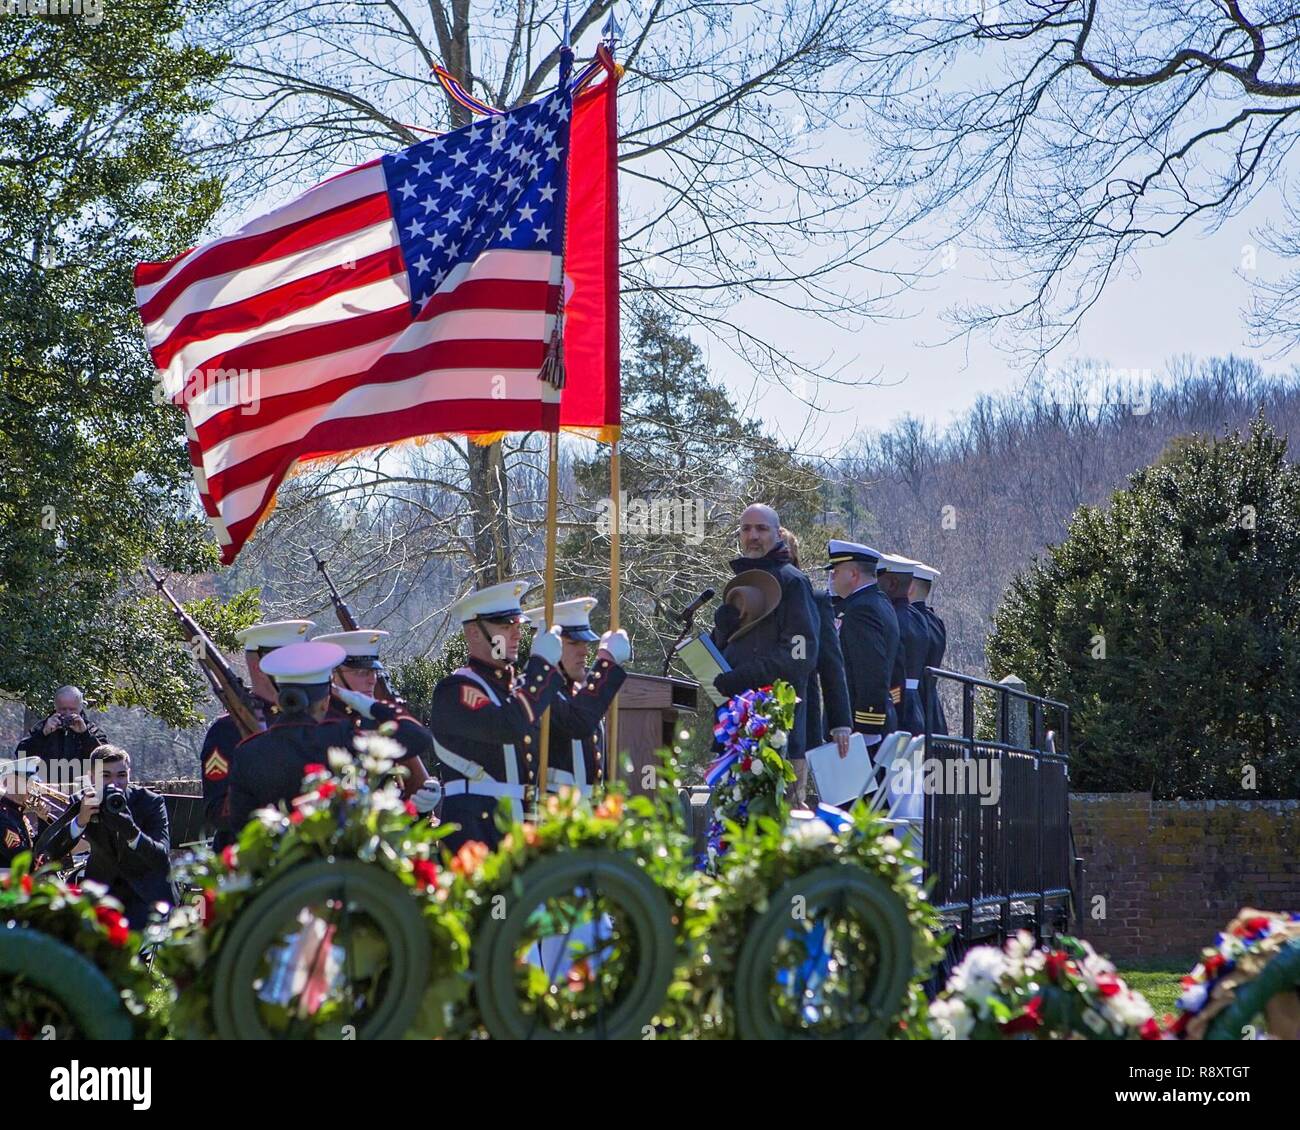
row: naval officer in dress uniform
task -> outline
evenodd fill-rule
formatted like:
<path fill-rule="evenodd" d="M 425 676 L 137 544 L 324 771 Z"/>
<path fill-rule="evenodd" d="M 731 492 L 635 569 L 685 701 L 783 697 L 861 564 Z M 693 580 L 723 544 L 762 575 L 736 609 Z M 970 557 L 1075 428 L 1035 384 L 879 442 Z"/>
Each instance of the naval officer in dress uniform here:
<path fill-rule="evenodd" d="M 350 719 L 325 720 L 329 709 L 332 673 L 347 655 L 340 645 L 312 641 L 294 644 L 270 652 L 261 661 L 261 670 L 272 678 L 277 689 L 279 710 L 269 728 L 244 740 L 235 748 L 230 775 L 229 804 L 231 833 L 236 839 L 255 809 L 290 801 L 300 794 L 305 766 L 315 763 L 327 764 L 329 748 L 351 749 L 357 725 Z M 437 790 L 425 786 L 412 797 L 417 813 L 431 812 L 437 799 Z M 396 762 L 412 775 L 424 772 L 416 756 L 411 755 Z"/>
<path fill-rule="evenodd" d="M 876 571 L 881 554 L 870 546 L 837 539 L 828 543 L 829 584 L 835 596 L 834 607 L 851 706 L 853 731 L 863 734 L 869 747 L 879 742 L 884 735 L 899 729 L 891 689 L 899 651 L 899 626 L 894 608 L 877 584 Z"/>
<path fill-rule="evenodd" d="M 377 730 L 384 726 L 384 732 L 420 760 L 421 768 L 406 779 L 403 795 L 412 796 L 436 769 L 431 732 L 409 713 L 401 702 L 389 702 L 375 698 L 376 685 L 383 666 L 378 654 L 381 643 L 390 633 L 377 629 L 359 629 L 315 636 L 314 642 L 334 643 L 344 648 L 346 657 L 334 672 L 330 708 L 326 716 L 326 721 L 349 720 L 360 730 Z"/>
<path fill-rule="evenodd" d="M 941 575 L 938 570 L 923 563 L 917 563 L 910 592 L 912 607 L 921 613 L 925 620 L 929 635 L 929 646 L 927 651 L 926 666 L 942 669 L 946 646 L 946 625 L 929 603 L 934 581 Z M 936 681 L 931 681 L 928 696 L 923 695 L 923 706 L 931 734 L 944 734 L 948 732 L 946 720 Z"/>
<path fill-rule="evenodd" d="M 920 694 L 920 686 L 930 645 L 930 633 L 925 617 L 911 606 L 910 597 L 915 561 L 898 555 L 883 554 L 878 565 L 878 582 L 891 601 L 898 621 L 900 645 L 899 654 L 903 684 L 898 715 L 899 729 L 915 734 L 925 733 L 925 716 Z M 896 668 L 895 681 L 899 677 Z"/>
<path fill-rule="evenodd" d="M 471 839 L 495 848 L 501 837 L 494 815 L 502 798 L 508 802 L 515 819 L 522 819 L 525 789 L 536 786 L 540 752 L 540 726 L 543 712 L 566 683 L 559 666 L 564 645 L 557 626 L 535 635 L 528 663 L 520 677 L 515 672 L 522 623 L 526 620 L 519 599 L 529 586 L 523 581 L 506 581 L 467 594 L 452 609 L 462 626 L 469 656 L 467 664 L 439 682 L 432 698 L 431 723 L 435 754 L 441 763 L 444 797 L 441 820 L 458 825 L 458 830 L 441 842 L 453 853 Z"/>
<path fill-rule="evenodd" d="M 564 785 L 575 787 L 586 797 L 593 787 L 605 783 L 607 767 L 606 729 L 604 717 L 627 676 L 625 666 L 632 654 L 628 634 L 621 629 L 598 636 L 591 628 L 588 617 L 598 601 L 593 597 L 583 597 L 554 604 L 554 624 L 559 629 L 563 644 L 560 665 L 566 683 L 552 702 L 547 782 L 548 792 L 557 792 Z M 540 633 L 548 628 L 543 606 L 523 613 Z M 591 643 L 599 642 L 596 663 L 588 670 Z"/>
<path fill-rule="evenodd" d="M 208 728 L 200 755 L 205 821 L 214 834 L 214 847 L 219 850 L 235 838 L 229 826 L 228 792 L 230 767 L 234 749 L 246 737 L 229 713 L 222 713 Z M 277 691 L 271 680 L 261 669 L 260 660 L 274 649 L 304 641 L 315 623 L 309 619 L 257 623 L 238 632 L 236 637 L 243 648 L 256 714 L 263 728 L 271 722 L 277 712 Z"/>

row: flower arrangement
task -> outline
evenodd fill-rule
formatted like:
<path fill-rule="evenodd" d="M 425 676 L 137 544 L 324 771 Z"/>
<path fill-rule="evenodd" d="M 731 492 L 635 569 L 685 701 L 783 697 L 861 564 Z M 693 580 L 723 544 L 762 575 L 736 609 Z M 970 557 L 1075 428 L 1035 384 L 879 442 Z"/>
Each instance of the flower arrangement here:
<path fill-rule="evenodd" d="M 686 972 L 695 949 L 702 948 L 704 927 L 699 878 L 690 867 L 690 847 L 673 787 L 676 766 L 669 759 L 659 774 L 659 792 L 653 797 L 627 797 L 613 789 L 592 805 L 570 788 L 545 797 L 537 822 L 513 823 L 494 852 L 477 842 L 465 843 L 449 863 L 455 878 L 450 897 L 464 908 L 472 923 L 476 993 L 457 1030 L 460 1035 L 482 1034 L 485 1029 L 510 1034 L 510 1024 L 524 1025 L 527 1035 L 539 1030 L 569 1035 L 595 1029 L 629 992 L 629 984 L 656 970 L 664 994 L 658 1010 L 637 1023 L 634 1035 L 642 1039 L 646 1028 L 665 1039 L 686 1034 L 694 1007 Z M 589 888 L 584 879 L 596 867 L 619 866 L 649 880 L 666 901 L 667 919 L 662 930 L 638 934 L 619 896 L 635 895 L 609 870 Z M 528 918 L 521 935 L 510 929 L 507 947 L 488 959 L 490 944 L 483 930 L 518 909 Z M 563 866 L 565 858 L 589 861 L 574 868 L 575 879 L 538 887 L 537 876 Z M 547 888 L 547 897 L 533 903 L 529 894 Z"/>
<path fill-rule="evenodd" d="M 1182 981 L 1183 992 L 1177 1003 L 1179 1014 L 1168 1029 L 1173 1037 L 1183 1039 L 1205 1039 L 1219 1017 L 1242 1029 L 1256 1018 L 1254 1005 L 1241 1006 L 1241 1001 L 1249 986 L 1262 975 L 1272 962 L 1289 955 L 1300 949 L 1300 912 L 1287 915 L 1244 908 L 1202 954 L 1202 958 Z M 1259 1006 L 1266 1022 L 1258 1029 L 1276 1038 L 1300 1039 L 1300 995 L 1294 992 L 1277 994 Z M 1230 1038 L 1240 1038 L 1240 1032 L 1233 1031 Z"/>
<path fill-rule="evenodd" d="M 1117 977 L 1115 967 L 1086 943 L 1070 937 L 1061 937 L 1054 948 L 1036 948 L 1031 934 L 1021 930 L 1000 948 L 979 945 L 971 949 L 952 973 L 942 994 L 929 1006 L 929 1024 L 934 1038 L 959 1040 L 1036 1039 L 1151 1040 L 1163 1038 L 1148 1001 Z"/>
<path fill-rule="evenodd" d="M 167 996 L 168 984 L 160 978 L 154 978 L 138 957 L 142 937 L 130 929 L 121 906 L 102 885 L 90 882 L 78 886 L 66 883 L 52 872 L 31 874 L 29 853 L 16 857 L 7 875 L 0 875 L 0 935 L 15 931 L 31 931 L 68 946 L 102 974 L 115 991 L 137 1037 L 162 1035 L 161 998 Z M 62 994 L 19 974 L 0 983 L 0 1039 L 80 1038 L 85 1035 L 69 1007 L 87 1003 L 61 999 Z M 105 1008 L 115 1007 L 106 999 Z"/>
<path fill-rule="evenodd" d="M 708 831 L 706 852 L 699 863 L 702 869 L 714 869 L 728 846 L 727 835 L 728 825 L 741 827 L 752 817 L 783 818 L 786 810 L 785 794 L 788 784 L 795 780 L 794 770 L 783 754 L 793 722 L 797 697 L 789 682 L 780 682 L 735 695 L 718 712 L 713 734 L 723 750 L 707 769 L 705 781 L 713 790 L 713 814 Z"/>
<path fill-rule="evenodd" d="M 378 867 L 407 888 L 427 930 L 431 959 L 430 980 L 409 1036 L 434 1037 L 446 1034 L 454 1007 L 467 993 L 468 936 L 464 917 L 448 896 L 454 877 L 438 866 L 438 840 L 447 833 L 417 818 L 413 804 L 400 798 L 394 760 L 401 755 L 400 747 L 383 735 L 371 733 L 354 737 L 354 751 L 330 749 L 329 764 L 307 765 L 301 793 L 286 810 L 260 809 L 233 843 L 218 855 L 206 850 L 184 860 L 178 869 L 182 885 L 198 891 L 197 898 L 176 910 L 158 935 L 168 943 L 159 952 L 159 963 L 173 976 L 181 995 L 172 1017 L 179 1036 L 202 1039 L 214 1034 L 213 995 L 219 955 L 246 905 L 268 885 L 306 863 L 358 861 Z M 372 980 L 382 978 L 385 940 L 363 921 L 352 933 L 350 963 L 371 971 Z M 272 1033 L 302 1028 L 303 1017 L 277 1005 L 258 1006 Z M 329 1007 L 319 1007 L 307 1023 L 314 1035 L 339 1026 Z"/>
<path fill-rule="evenodd" d="M 862 923 L 843 934 L 825 932 L 823 919 L 807 922 L 804 930 L 783 929 L 777 964 L 787 965 L 774 978 L 772 961 L 760 959 L 757 970 L 760 1011 L 782 1016 L 782 1035 L 823 1036 L 843 1033 L 851 1026 L 869 1033 L 868 1038 L 925 1038 L 923 983 L 943 954 L 941 923 L 921 888 L 922 861 L 893 835 L 878 816 L 860 805 L 847 820 L 807 819 L 788 824 L 763 815 L 732 831 L 729 848 L 705 889 L 706 915 L 698 928 L 709 941 L 692 973 L 697 995 L 696 1035 L 726 1040 L 738 1034 L 737 1007 L 747 988 L 737 982 L 738 965 L 747 940 L 766 916 L 779 914 L 791 919 L 792 907 L 780 904 L 781 893 L 813 874 L 833 874 L 852 884 L 864 877 L 891 894 L 905 946 L 895 959 L 905 965 L 907 978 L 892 1016 L 867 1016 L 852 991 L 838 1000 L 819 980 L 833 962 L 840 971 L 863 965 L 856 944 L 875 949 L 873 940 L 861 936 Z"/>

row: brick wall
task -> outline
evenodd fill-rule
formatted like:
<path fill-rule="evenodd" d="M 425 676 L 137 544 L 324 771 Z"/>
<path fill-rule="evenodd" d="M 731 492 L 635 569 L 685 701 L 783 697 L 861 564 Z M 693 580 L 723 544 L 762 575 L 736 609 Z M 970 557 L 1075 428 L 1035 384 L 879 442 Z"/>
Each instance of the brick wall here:
<path fill-rule="evenodd" d="M 1300 801 L 1153 801 L 1149 793 L 1071 793 L 1070 804 L 1076 849 L 1085 862 L 1085 918 L 1078 931 L 1100 951 L 1115 958 L 1194 954 L 1214 937 L 1243 905 L 1278 911 L 1300 910 Z M 1091 908 L 1095 897 L 1105 897 L 1105 917 L 1096 919 Z"/>

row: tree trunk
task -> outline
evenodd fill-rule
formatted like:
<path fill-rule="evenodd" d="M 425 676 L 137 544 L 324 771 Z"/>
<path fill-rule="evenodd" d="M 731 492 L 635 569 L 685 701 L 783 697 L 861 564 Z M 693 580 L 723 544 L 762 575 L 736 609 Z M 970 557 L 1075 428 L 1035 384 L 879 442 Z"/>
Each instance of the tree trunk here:
<path fill-rule="evenodd" d="M 509 493 L 501 442 L 485 446 L 468 443 L 470 494 L 472 507 L 475 583 L 480 586 L 507 580 L 512 570 L 512 550 L 509 525 Z"/>

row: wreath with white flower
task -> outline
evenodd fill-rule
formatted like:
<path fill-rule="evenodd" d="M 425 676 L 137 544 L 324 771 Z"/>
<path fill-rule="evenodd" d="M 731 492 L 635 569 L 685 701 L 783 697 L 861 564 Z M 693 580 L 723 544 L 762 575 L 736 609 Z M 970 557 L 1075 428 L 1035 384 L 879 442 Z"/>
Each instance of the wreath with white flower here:
<path fill-rule="evenodd" d="M 1242 1035 L 1300 1040 L 1300 912 L 1287 915 L 1244 908 L 1204 952 L 1201 960 L 1182 981 L 1183 992 L 1177 1003 L 1179 1014 L 1169 1029 L 1172 1036 L 1182 1039 L 1241 1039 Z"/>
<path fill-rule="evenodd" d="M 170 992 L 166 980 L 153 977 L 138 957 L 142 937 L 129 928 L 120 903 L 107 895 L 107 888 L 94 882 L 70 885 L 53 873 L 30 873 L 31 854 L 23 853 L 14 860 L 7 874 L 0 875 L 0 1039 L 119 1039 L 162 1035 L 164 1025 L 159 1005 Z"/>
<path fill-rule="evenodd" d="M 592 804 L 570 788 L 545 798 L 538 821 L 510 825 L 495 853 L 471 840 L 449 862 L 456 879 L 450 895 L 471 917 L 473 996 L 457 1027 L 457 1034 L 534 1039 L 675 1037 L 684 1034 L 695 1008 L 686 972 L 694 949 L 702 945 L 700 879 L 690 866 L 690 846 L 672 785 L 676 767 L 669 760 L 659 775 L 662 784 L 656 796 L 627 798 L 612 790 Z"/>
<path fill-rule="evenodd" d="M 708 945 L 691 974 L 699 1003 L 695 1034 L 709 1038 L 925 1038 L 923 983 L 943 953 L 940 921 L 921 890 L 922 861 L 896 838 L 879 817 L 860 805 L 846 820 L 840 815 L 786 822 L 762 817 L 729 828 L 730 842 L 714 877 L 706 882 L 706 913 L 698 927 Z"/>
<path fill-rule="evenodd" d="M 785 795 L 787 785 L 795 780 L 795 771 L 784 755 L 798 697 L 789 682 L 779 682 L 735 695 L 718 710 L 713 733 L 722 750 L 706 771 L 706 783 L 712 787 L 712 813 L 704 855 L 699 862 L 703 868 L 715 869 L 728 847 L 728 826 L 741 827 L 752 818 L 782 819 L 786 810 Z"/>
<path fill-rule="evenodd" d="M 1036 948 L 1032 935 L 1023 930 L 1007 940 L 1004 947 L 974 946 L 951 974 L 944 990 L 929 1007 L 929 1025 L 934 1038 L 960 1040 L 1032 1039 L 1157 1040 L 1164 1037 L 1147 1000 L 1117 976 L 1115 967 L 1086 943 L 1070 937 L 1059 937 L 1055 947 Z"/>
<path fill-rule="evenodd" d="M 180 993 L 172 1018 L 178 1035 L 188 1038 L 329 1038 L 439 1037 L 450 1029 L 454 1006 L 466 997 L 469 939 L 464 915 L 448 897 L 453 877 L 438 866 L 438 841 L 447 830 L 432 828 L 399 793 L 398 744 L 373 732 L 353 738 L 356 752 L 331 748 L 327 765 L 307 765 L 301 793 L 286 809 L 261 809 L 220 856 L 206 849 L 184 860 L 177 870 L 182 884 L 197 891 L 197 898 L 173 912 L 157 963 L 172 976 Z"/>

